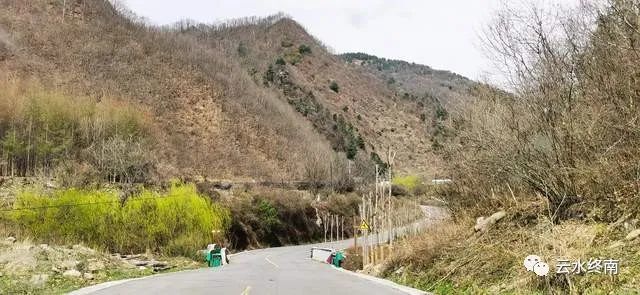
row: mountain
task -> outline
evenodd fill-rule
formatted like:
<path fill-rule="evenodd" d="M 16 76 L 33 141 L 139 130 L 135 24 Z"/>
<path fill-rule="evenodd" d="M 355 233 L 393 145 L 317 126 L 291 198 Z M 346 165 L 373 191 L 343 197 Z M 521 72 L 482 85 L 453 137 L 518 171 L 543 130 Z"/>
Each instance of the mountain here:
<path fill-rule="evenodd" d="M 375 56 L 364 53 L 345 53 L 338 55 L 350 64 L 366 68 L 372 73 L 382 79 L 399 94 L 406 98 L 410 96 L 417 98 L 433 97 L 441 101 L 451 100 L 456 96 L 468 96 L 473 88 L 478 83 L 458 74 L 448 71 L 432 69 L 428 66 L 400 60 L 388 59 Z"/>
<path fill-rule="evenodd" d="M 97 102 L 107 99 L 123 102 L 147 111 L 151 122 L 150 143 L 144 150 L 154 158 L 152 169 L 160 180 L 175 177 L 207 177 L 217 179 L 299 180 L 314 177 L 334 177 L 334 169 L 346 168 L 346 158 L 354 160 L 356 173 L 364 177 L 371 174 L 373 163 L 384 165 L 389 148 L 397 153 L 394 163 L 398 171 L 427 175 L 437 175 L 438 160 L 434 155 L 428 109 L 433 109 L 433 103 L 411 98 L 425 94 L 443 99 L 466 95 L 465 88 L 474 83 L 455 74 L 431 70 L 427 67 L 392 60 L 381 64 L 382 71 L 375 70 L 383 59 L 333 54 L 299 24 L 282 14 L 268 17 L 239 19 L 216 25 L 206 25 L 185 21 L 166 27 L 150 26 L 124 9 L 103 0 L 67 1 L 64 9 L 61 2 L 0 0 L 3 9 L 0 13 L 0 79 L 7 81 L 35 81 L 39 87 Z M 9 129 L 0 127 L 0 138 L 7 137 Z M 78 157 L 91 145 L 79 146 Z M 34 161 L 26 152 L 27 164 Z"/>

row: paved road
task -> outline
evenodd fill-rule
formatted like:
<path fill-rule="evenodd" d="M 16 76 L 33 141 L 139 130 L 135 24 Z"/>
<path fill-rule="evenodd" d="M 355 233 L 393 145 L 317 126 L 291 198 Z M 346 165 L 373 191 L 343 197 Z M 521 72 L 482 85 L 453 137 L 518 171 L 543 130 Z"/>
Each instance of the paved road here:
<path fill-rule="evenodd" d="M 353 243 L 352 239 L 338 242 L 264 249 L 249 251 L 233 256 L 230 264 L 220 268 L 208 268 L 160 275 L 129 281 L 98 290 L 92 289 L 83 289 L 71 294 L 151 294 L 155 295 L 168 294 L 239 294 L 246 295 L 269 294 L 295 295 L 304 294 L 346 294 L 350 295 L 391 294 L 408 294 L 407 289 L 402 290 L 400 286 L 381 280 L 373 281 L 349 272 L 339 271 L 328 265 L 309 259 L 310 248 L 314 246 L 340 249 L 349 247 Z M 426 226 L 443 215 L 438 209 L 425 207 L 426 213 L 431 217 L 420 223 L 419 226 Z M 359 240 L 360 245 L 365 240 Z"/>

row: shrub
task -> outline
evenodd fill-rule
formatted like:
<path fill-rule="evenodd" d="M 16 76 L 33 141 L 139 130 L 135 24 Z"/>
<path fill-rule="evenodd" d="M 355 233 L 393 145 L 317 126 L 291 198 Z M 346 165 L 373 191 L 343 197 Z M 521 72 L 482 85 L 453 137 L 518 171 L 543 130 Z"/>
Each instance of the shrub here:
<path fill-rule="evenodd" d="M 48 174 L 61 165 L 67 165 L 73 161 L 90 163 L 105 179 L 109 178 L 124 182 L 133 181 L 122 168 L 114 167 L 114 163 L 137 163 L 133 165 L 127 165 L 126 169 L 140 171 L 143 166 L 152 166 L 147 152 L 149 145 L 145 140 L 151 132 L 149 119 L 144 111 L 135 106 L 106 98 L 99 102 L 87 97 L 76 97 L 54 92 L 42 90 L 38 85 L 16 81 L 0 81 L 0 147 L 2 155 L 7 160 L 5 164 L 0 163 L 0 175 L 30 176 L 40 172 Z M 117 143 L 129 143 L 125 150 L 130 151 L 134 145 L 144 155 L 138 155 L 135 162 L 120 151 L 105 153 L 105 144 Z"/>
<path fill-rule="evenodd" d="M 392 183 L 393 190 L 394 195 L 404 195 L 411 194 L 415 196 L 425 195 L 428 191 L 428 187 L 423 182 L 421 178 L 415 175 L 408 175 L 406 176 L 397 176 L 393 178 Z"/>
<path fill-rule="evenodd" d="M 392 184 L 395 185 L 400 186 L 410 191 L 412 191 L 418 186 L 422 183 L 419 177 L 415 175 L 409 175 L 405 176 L 397 176 L 392 179 Z"/>
<path fill-rule="evenodd" d="M 245 44 L 241 43 L 238 46 L 238 55 L 241 57 L 246 57 L 248 54 L 248 49 Z"/>
<path fill-rule="evenodd" d="M 10 217 L 13 222 L 27 234 L 39 241 L 48 242 L 78 243 L 82 242 L 94 247 L 103 248 L 120 253 L 135 252 L 142 252 L 148 249 L 171 255 L 182 255 L 191 256 L 211 241 L 211 233 L 214 229 L 225 230 L 230 222 L 229 211 L 197 194 L 195 186 L 175 183 L 166 193 L 162 194 L 145 190 L 141 193 L 129 198 L 123 204 L 115 192 L 71 189 L 58 191 L 49 196 L 33 192 L 23 192 L 19 194 Z"/>
<path fill-rule="evenodd" d="M 278 65 L 282 66 L 286 65 L 286 60 L 285 62 L 284 58 L 280 57 L 276 60 L 275 64 Z"/>
<path fill-rule="evenodd" d="M 291 64 L 291 65 L 295 65 L 302 61 L 303 57 L 303 55 L 297 52 L 294 51 L 292 52 L 285 53 L 284 58 L 284 60 Z"/>
<path fill-rule="evenodd" d="M 275 71 L 273 65 L 269 65 L 263 77 L 263 83 L 265 86 L 269 86 L 270 84 L 274 82 L 275 76 Z"/>
<path fill-rule="evenodd" d="M 329 86 L 330 89 L 336 93 L 338 93 L 340 88 L 338 84 L 336 83 L 338 82 L 332 81 Z"/>
<path fill-rule="evenodd" d="M 316 212 L 312 205 L 311 199 L 305 197 L 301 194 L 282 190 L 258 190 L 260 191 L 249 192 L 236 196 L 227 203 L 233 217 L 229 234 L 231 246 L 238 249 L 267 246 L 280 246 L 288 244 L 296 244 L 315 241 L 320 237 L 320 227 L 315 222 Z"/>
<path fill-rule="evenodd" d="M 269 201 L 265 200 L 260 200 L 258 203 L 258 209 L 260 220 L 260 222 L 264 224 L 271 232 L 274 227 L 280 224 L 278 217 L 278 211 Z"/>
<path fill-rule="evenodd" d="M 381 159 L 379 155 L 375 152 L 372 151 L 370 154 L 370 157 L 373 163 L 379 166 L 379 174 L 382 175 L 386 175 L 387 167 L 388 169 L 388 164 Z"/>
<path fill-rule="evenodd" d="M 311 47 L 307 45 L 303 44 L 299 46 L 298 51 L 299 53 L 303 55 L 307 54 L 311 54 L 312 52 Z"/>

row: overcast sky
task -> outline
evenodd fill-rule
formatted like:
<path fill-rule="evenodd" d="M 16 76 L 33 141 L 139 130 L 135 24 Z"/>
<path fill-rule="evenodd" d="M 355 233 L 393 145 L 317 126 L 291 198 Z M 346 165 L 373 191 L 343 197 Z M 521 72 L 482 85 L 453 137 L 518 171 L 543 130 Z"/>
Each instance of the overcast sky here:
<path fill-rule="evenodd" d="M 305 27 L 313 34 L 338 53 L 349 52 L 363 52 L 389 58 L 405 60 L 459 73 L 473 79 L 481 79 L 486 71 L 493 71 L 480 48 L 479 39 L 483 28 L 491 19 L 492 12 L 499 6 L 499 0 L 225 0 L 121 0 L 135 13 L 156 24 L 168 24 L 184 19 L 191 19 L 199 22 L 210 23 L 247 16 L 263 16 L 283 12 L 291 16 Z"/>

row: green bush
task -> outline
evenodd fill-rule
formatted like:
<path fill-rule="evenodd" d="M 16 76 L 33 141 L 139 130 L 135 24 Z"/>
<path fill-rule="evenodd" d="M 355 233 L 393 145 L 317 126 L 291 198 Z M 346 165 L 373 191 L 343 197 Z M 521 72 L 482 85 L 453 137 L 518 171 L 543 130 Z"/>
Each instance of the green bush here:
<path fill-rule="evenodd" d="M 333 91 L 337 93 L 339 92 L 339 85 L 336 83 L 338 82 L 332 81 L 330 84 L 329 88 Z"/>
<path fill-rule="evenodd" d="M 269 201 L 265 200 L 260 200 L 258 203 L 258 209 L 260 220 L 267 228 L 271 229 L 276 226 L 280 225 L 280 221 L 278 218 L 278 211 Z"/>
<path fill-rule="evenodd" d="M 402 187 L 410 191 L 412 191 L 422 183 L 419 177 L 415 175 L 408 175 L 406 176 L 397 176 L 392 179 L 392 184 L 395 185 Z"/>
<path fill-rule="evenodd" d="M 307 54 L 311 54 L 312 52 L 311 47 L 307 45 L 303 44 L 299 46 L 298 51 L 299 53 L 303 55 Z"/>
<path fill-rule="evenodd" d="M 316 241 L 320 236 L 320 227 L 315 224 L 316 212 L 312 205 L 312 199 L 306 198 L 295 192 L 276 189 L 274 190 L 268 189 L 255 192 L 249 192 L 238 195 L 227 201 L 226 205 L 232 213 L 233 218 L 229 231 L 229 238 L 231 246 L 237 249 L 242 249 L 267 246 L 278 246 Z"/>
<path fill-rule="evenodd" d="M 285 61 L 292 65 L 295 65 L 302 61 L 303 57 L 303 55 L 297 52 L 294 51 L 292 52 L 285 53 L 284 57 L 283 57 Z"/>
<path fill-rule="evenodd" d="M 10 218 L 17 226 L 34 239 L 45 242 L 77 243 L 82 242 L 93 247 L 102 248 L 121 253 L 142 252 L 148 249 L 170 255 L 194 255 L 195 251 L 202 248 L 211 241 L 211 231 L 216 230 L 226 230 L 230 221 L 229 211 L 216 204 L 212 204 L 209 199 L 198 195 L 195 186 L 175 183 L 166 193 L 162 194 L 145 190 L 139 194 L 129 198 L 123 204 L 115 192 L 71 189 L 58 191 L 49 196 L 33 192 L 20 193 L 14 206 L 17 210 L 12 212 Z"/>

